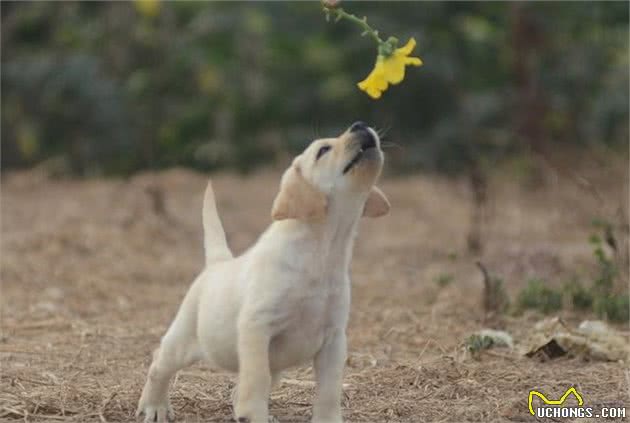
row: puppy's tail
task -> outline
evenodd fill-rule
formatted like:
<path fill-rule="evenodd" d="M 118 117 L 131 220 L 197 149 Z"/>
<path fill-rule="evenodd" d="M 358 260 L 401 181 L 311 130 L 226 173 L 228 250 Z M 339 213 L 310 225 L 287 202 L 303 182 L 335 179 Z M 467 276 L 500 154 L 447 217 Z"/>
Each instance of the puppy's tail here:
<path fill-rule="evenodd" d="M 217 211 L 215 199 L 211 181 L 209 181 L 205 192 L 203 206 L 203 212 L 204 244 L 206 265 L 214 262 L 234 258 L 227 244 L 224 230 Z"/>

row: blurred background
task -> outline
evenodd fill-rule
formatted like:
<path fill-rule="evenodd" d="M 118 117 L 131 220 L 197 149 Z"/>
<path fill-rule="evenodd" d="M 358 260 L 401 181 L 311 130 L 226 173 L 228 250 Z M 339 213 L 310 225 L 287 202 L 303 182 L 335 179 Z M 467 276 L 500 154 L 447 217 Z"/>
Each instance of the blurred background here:
<path fill-rule="evenodd" d="M 391 88 L 380 101 L 373 101 L 355 86 L 373 68 L 375 45 L 349 22 L 327 23 L 318 2 L 144 2 L 2 2 L 2 170 L 32 166 L 43 161 L 56 172 L 78 176 L 127 175 L 139 170 L 183 166 L 206 170 L 228 168 L 246 172 L 300 151 L 313 137 L 334 135 L 359 118 L 387 132 L 386 139 L 398 145 L 388 151 L 395 172 L 428 171 L 455 173 L 509 162 L 517 172 L 539 173 L 540 163 L 558 153 L 595 150 L 628 154 L 628 2 L 348 2 L 341 4 L 350 12 L 365 16 L 384 36 L 395 35 L 403 41 L 415 36 L 424 67 L 408 69 L 404 83 Z"/>
<path fill-rule="evenodd" d="M 358 119 L 384 132 L 387 162 L 379 185 L 393 204 L 390 215 L 382 219 L 363 219 L 352 264 L 353 292 L 343 404 L 345 421 L 534 421 L 525 405 L 528 391 L 534 388 L 555 399 L 570 386 L 578 386 L 587 406 L 627 405 L 630 334 L 628 183 L 629 63 L 629 2 L 340 2 L 347 11 L 367 18 L 384 37 L 415 38 L 423 67 L 407 69 L 406 78 L 375 102 L 355 86 L 374 68 L 375 44 L 349 22 L 326 22 L 320 2 L 222 2 L 141 0 L 133 2 L 1 2 L 1 271 L 0 330 L 0 421 L 132 421 L 150 357 L 203 261 L 201 219 L 202 193 L 210 174 L 229 245 L 237 254 L 249 247 L 269 224 L 271 207 L 283 167 L 314 138 L 337 135 Z M 178 418 L 189 421 L 230 419 L 233 378 L 200 365 L 179 374 L 171 396 Z M 308 421 L 313 387 L 311 368 L 290 371 L 272 399 L 272 413 L 284 421 Z M 548 328 L 579 338 L 572 346 L 548 337 Z M 513 339 L 516 348 L 490 352 L 507 339 Z"/>

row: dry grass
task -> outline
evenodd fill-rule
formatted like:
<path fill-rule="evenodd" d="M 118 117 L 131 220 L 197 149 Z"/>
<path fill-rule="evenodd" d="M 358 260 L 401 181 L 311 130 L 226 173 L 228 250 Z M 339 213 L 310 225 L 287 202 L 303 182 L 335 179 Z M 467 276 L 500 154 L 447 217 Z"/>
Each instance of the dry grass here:
<path fill-rule="evenodd" d="M 167 172 L 141 175 L 129 181 L 49 181 L 32 172 L 4 175 L 2 187 L 2 304 L 0 420 L 49 421 L 132 421 L 150 357 L 202 262 L 200 210 L 205 177 L 181 169 Z M 561 359 L 542 363 L 502 350 L 489 351 L 475 361 L 465 354 L 461 343 L 470 333 L 483 327 L 482 277 L 465 251 L 469 209 L 467 185 L 462 181 L 417 176 L 405 179 L 386 178 L 383 187 L 394 207 L 388 218 L 363 222 L 353 265 L 353 304 L 349 331 L 350 350 L 344 388 L 343 411 L 347 421 L 533 421 L 527 410 L 527 392 L 534 387 L 554 395 L 575 384 L 588 405 L 629 404 L 628 370 L 620 364 Z M 513 295 L 529 276 L 541 276 L 560 284 L 574 274 L 588 275 L 593 266 L 588 239 L 590 219 L 610 212 L 627 193 L 627 163 L 592 175 L 592 181 L 612 204 L 602 204 L 565 178 L 533 192 L 494 179 L 491 185 L 491 208 L 486 228 L 484 265 L 505 279 L 508 292 Z M 245 180 L 231 175 L 217 175 L 214 185 L 231 246 L 238 252 L 247 247 L 267 224 L 270 206 L 280 176 L 270 171 Z M 178 374 L 171 397 L 179 421 L 230 420 L 232 376 L 197 365 Z M 287 372 L 285 380 L 272 396 L 271 410 L 282 421 L 308 421 L 313 387 L 310 368 Z M 518 338 L 539 315 L 507 317 L 498 323 Z M 155 185 L 163 192 L 165 213 L 155 209 Z M 434 281 L 444 274 L 452 275 L 453 282 L 442 287 Z M 565 311 L 561 315 L 570 322 L 582 318 Z"/>

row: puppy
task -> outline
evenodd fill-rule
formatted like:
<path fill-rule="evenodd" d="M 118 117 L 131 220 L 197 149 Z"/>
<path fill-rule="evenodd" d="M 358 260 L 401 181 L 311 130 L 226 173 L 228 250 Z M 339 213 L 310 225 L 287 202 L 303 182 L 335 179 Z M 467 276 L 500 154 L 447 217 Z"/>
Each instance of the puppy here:
<path fill-rule="evenodd" d="M 284 173 L 272 210 L 273 222 L 253 247 L 235 259 L 227 245 L 223 228 L 218 216 L 211 184 L 206 191 L 203 210 L 204 241 L 206 265 L 187 293 L 175 318 L 155 353 L 139 403 L 138 414 L 144 414 L 145 420 L 162 422 L 173 417 L 168 398 L 169 382 L 178 370 L 204 358 L 211 366 L 239 373 L 233 407 L 237 422 L 267 423 L 270 389 L 283 370 L 312 360 L 317 385 L 312 418 L 314 422 L 341 422 L 342 375 L 346 356 L 346 331 L 350 301 L 349 267 L 358 223 L 361 216 L 375 217 L 385 215 L 391 206 L 385 196 L 375 185 L 384 161 L 377 133 L 362 122 L 356 122 L 339 137 L 313 141 Z"/>

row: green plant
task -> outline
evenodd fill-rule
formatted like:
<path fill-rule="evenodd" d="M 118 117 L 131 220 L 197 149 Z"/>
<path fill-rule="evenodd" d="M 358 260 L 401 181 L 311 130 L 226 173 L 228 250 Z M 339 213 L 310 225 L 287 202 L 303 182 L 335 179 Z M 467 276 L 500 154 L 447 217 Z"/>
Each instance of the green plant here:
<path fill-rule="evenodd" d="M 604 250 L 602 239 L 599 235 L 593 234 L 589 239 L 589 241 L 593 247 L 593 254 L 598 265 L 598 273 L 594 281 L 593 289 L 600 295 L 604 295 L 609 294 L 612 290 L 618 271 L 613 260 L 608 257 Z"/>
<path fill-rule="evenodd" d="M 494 345 L 494 341 L 492 337 L 486 335 L 474 334 L 466 338 L 465 345 L 467 350 L 473 354 L 476 354 L 483 350 L 489 349 Z"/>
<path fill-rule="evenodd" d="M 497 277 L 492 279 L 486 300 L 488 305 L 487 310 L 495 310 L 499 312 L 503 312 L 509 308 L 510 302 L 507 292 L 506 292 L 503 279 Z"/>
<path fill-rule="evenodd" d="M 484 285 L 483 300 L 484 309 L 486 313 L 501 313 L 508 309 L 510 301 L 505 289 L 503 281 L 500 277 L 493 277 L 488 271 L 484 264 L 480 262 L 476 263 L 482 273 Z"/>
<path fill-rule="evenodd" d="M 548 313 L 562 308 L 562 293 L 547 287 L 545 281 L 541 279 L 530 279 L 527 285 L 520 293 L 518 299 L 518 304 L 520 308 L 524 309 L 528 308 L 541 310 L 544 313 Z"/>
<path fill-rule="evenodd" d="M 598 316 L 603 317 L 609 320 L 619 322 L 628 322 L 630 319 L 630 299 L 628 295 L 622 295 L 610 294 L 602 296 L 596 298 L 594 302 L 593 309 Z"/>
<path fill-rule="evenodd" d="M 441 273 L 434 278 L 434 282 L 440 287 L 444 287 L 448 285 L 453 282 L 454 278 L 453 274 Z"/>
<path fill-rule="evenodd" d="M 568 297 L 574 309 L 583 310 L 591 310 L 598 316 L 612 321 L 625 322 L 630 321 L 630 297 L 626 291 L 620 294 L 615 285 L 620 276 L 619 268 L 613 257 L 606 251 L 605 244 L 609 246 L 613 251 L 617 251 L 617 243 L 613 231 L 614 227 L 610 222 L 600 219 L 594 219 L 592 225 L 599 232 L 592 234 L 589 238 L 589 242 L 593 247 L 593 254 L 597 267 L 595 276 L 590 287 L 586 287 L 577 279 L 565 284 L 561 293 L 548 287 L 543 279 L 531 279 L 519 295 L 518 302 L 520 310 L 529 308 L 538 309 L 546 313 L 562 308 L 563 293 Z"/>
<path fill-rule="evenodd" d="M 585 288 L 579 280 L 575 280 L 566 284 L 564 289 L 568 294 L 570 298 L 573 308 L 583 310 L 588 310 L 592 308 L 594 299 L 592 290 Z"/>
<path fill-rule="evenodd" d="M 594 280 L 591 290 L 593 310 L 598 316 L 614 321 L 627 322 L 630 318 L 630 300 L 627 293 L 621 294 L 615 293 L 615 283 L 619 275 L 619 270 L 615 262 L 604 249 L 604 241 L 611 248 L 616 251 L 617 245 L 613 231 L 613 225 L 608 221 L 601 219 L 594 219 L 592 223 L 593 227 L 599 230 L 601 234 L 592 234 L 589 240 L 593 247 L 593 254 L 598 265 L 597 274 Z"/>

